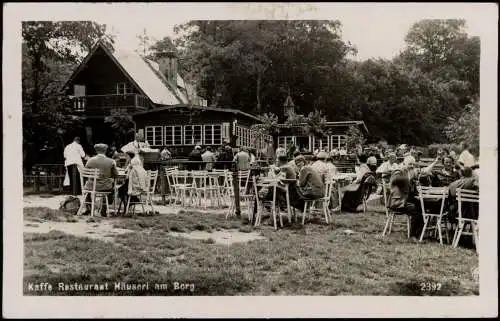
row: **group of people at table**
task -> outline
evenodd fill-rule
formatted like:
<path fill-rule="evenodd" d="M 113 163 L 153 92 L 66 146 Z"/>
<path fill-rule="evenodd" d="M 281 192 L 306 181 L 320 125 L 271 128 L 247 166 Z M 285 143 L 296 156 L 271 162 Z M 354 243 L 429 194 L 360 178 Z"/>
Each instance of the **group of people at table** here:
<path fill-rule="evenodd" d="M 386 160 L 378 167 L 376 157 L 363 154 L 358 155 L 358 164 L 355 175 L 345 185 L 339 184 L 334 184 L 330 204 L 331 210 L 340 209 L 347 212 L 356 212 L 357 208 L 363 201 L 363 184 L 372 184 L 377 187 L 371 191 L 378 191 L 382 193 L 386 190 L 387 207 L 400 213 L 409 214 L 411 218 L 410 235 L 417 238 L 420 234 L 423 224 L 417 186 L 449 187 L 445 211 L 449 211 L 451 220 L 456 216 L 456 206 L 455 201 L 457 188 L 479 190 L 479 166 L 466 144 L 462 144 L 463 151 L 458 159 L 443 151 L 439 151 L 435 160 L 427 166 L 419 166 L 414 156 L 407 152 L 401 164 L 397 160 L 397 155 L 393 152 L 389 153 Z M 272 177 L 281 177 L 288 186 L 290 205 L 296 209 L 303 210 L 305 200 L 323 199 L 326 182 L 332 180 L 339 182 L 339 177 L 345 180 L 346 176 L 339 173 L 333 162 L 332 157 L 325 152 L 320 152 L 315 155 L 298 155 L 289 163 L 285 155 L 278 156 L 277 167 L 272 167 L 267 176 Z M 276 199 L 280 206 L 285 206 L 286 198 L 286 189 L 276 190 Z M 270 190 L 265 189 L 259 192 L 259 197 L 263 200 L 270 200 L 273 196 Z M 425 207 L 431 209 L 437 206 L 438 214 L 440 204 L 435 203 Z M 376 182 L 381 180 L 387 189 L 381 188 Z M 471 215 L 478 215 L 477 211 Z"/>
<path fill-rule="evenodd" d="M 96 181 L 95 191 L 108 193 L 106 197 L 109 204 L 113 202 L 115 184 L 116 180 L 120 176 L 124 178 L 123 183 L 119 186 L 120 192 L 131 196 L 131 203 L 138 202 L 140 194 L 146 191 L 149 185 L 147 172 L 144 168 L 144 164 L 143 153 L 150 151 L 154 151 L 144 139 L 143 135 L 137 134 L 134 140 L 122 147 L 121 151 L 127 155 L 126 167 L 119 168 L 116 160 L 106 155 L 109 149 L 107 144 L 95 144 L 94 148 L 96 155 L 92 157 L 88 157 L 80 144 L 80 137 L 75 137 L 73 142 L 64 149 L 65 164 L 74 196 L 82 193 L 80 186 L 80 176 L 78 173 L 78 168 L 84 167 L 88 169 L 99 169 L 99 175 Z M 87 180 L 83 188 L 86 190 L 93 190 L 92 180 Z M 101 214 L 103 217 L 107 215 L 105 206 L 103 205 Z M 88 205 L 81 214 L 87 214 L 90 210 Z M 90 202 L 90 195 L 87 195 L 86 202 Z M 86 160 L 85 166 L 82 160 Z"/>
<path fill-rule="evenodd" d="M 332 192 L 330 206 L 331 210 L 339 209 L 354 213 L 363 200 L 363 184 L 373 184 L 377 176 L 389 184 L 386 207 L 411 215 L 411 235 L 415 237 L 420 234 L 423 222 L 417 197 L 418 193 L 416 186 L 420 184 L 430 186 L 449 186 L 449 200 L 454 199 L 457 188 L 478 189 L 479 166 L 474 157 L 469 151 L 467 144 L 462 144 L 463 151 L 458 159 L 440 151 L 437 158 L 428 166 L 419 167 L 414 156 L 407 153 L 402 163 L 398 163 L 396 153 L 389 153 L 386 160 L 378 167 L 376 157 L 363 154 L 358 155 L 358 166 L 356 166 L 356 173 L 351 176 L 339 172 L 333 162 L 333 157 L 322 150 L 315 155 L 304 155 L 298 151 L 290 162 L 285 154 L 279 154 L 276 166 L 271 166 L 267 176 L 280 178 L 288 187 L 290 205 L 302 211 L 305 201 L 323 198 L 326 182 L 333 180 L 337 181 Z M 77 136 L 74 141 L 65 148 L 64 155 L 68 172 L 76 171 L 79 166 L 84 166 L 82 159 L 88 159 L 84 167 L 100 169 L 100 173 L 96 186 L 97 191 L 113 191 L 115 180 L 120 175 L 116 160 L 105 155 L 109 147 L 105 144 L 98 144 L 94 146 L 97 155 L 89 158 L 84 154 Z M 137 134 L 134 140 L 121 148 L 128 156 L 127 166 L 120 171 L 125 178 L 124 183 L 120 188 L 125 189 L 126 193 L 132 197 L 131 202 L 138 201 L 137 196 L 145 191 L 149 183 L 147 173 L 143 165 L 143 153 L 152 150 L 141 134 Z M 248 169 L 251 157 L 244 147 L 231 159 L 236 162 L 236 170 Z M 278 188 L 276 198 L 280 207 L 286 204 L 286 191 Z M 259 193 L 259 198 L 268 199 L 273 197 L 270 190 L 263 189 Z M 80 185 L 79 180 L 75 182 L 76 175 L 70 175 L 71 185 Z M 86 189 L 91 189 L 91 182 L 87 182 Z M 446 204 L 453 210 L 453 201 Z M 437 163 L 441 163 L 440 169 L 435 169 Z M 113 197 L 115 193 L 109 193 L 108 197 Z M 345 184 L 337 184 L 342 180 Z"/>

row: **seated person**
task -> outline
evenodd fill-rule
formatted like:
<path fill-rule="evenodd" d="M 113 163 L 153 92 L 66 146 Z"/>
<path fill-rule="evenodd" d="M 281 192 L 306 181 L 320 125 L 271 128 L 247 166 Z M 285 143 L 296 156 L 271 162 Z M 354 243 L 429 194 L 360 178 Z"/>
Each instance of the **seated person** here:
<path fill-rule="evenodd" d="M 314 169 L 311 165 L 313 159 L 312 155 L 308 155 L 295 161 L 300 170 L 299 175 L 296 191 L 296 195 L 291 195 L 290 197 L 291 205 L 296 208 L 303 210 L 305 200 L 322 198 L 324 195 L 324 184 L 320 174 Z"/>
<path fill-rule="evenodd" d="M 416 190 L 416 187 L 413 187 L 415 180 L 410 180 L 408 174 L 401 170 L 395 170 L 391 176 L 390 193 L 388 200 L 388 208 L 392 210 L 410 215 L 410 236 L 417 238 L 420 236 L 423 226 L 423 218 L 420 211 L 420 207 L 415 195 L 412 191 Z"/>
<path fill-rule="evenodd" d="M 294 154 L 294 159 L 290 160 L 287 165 L 294 171 L 296 176 L 300 175 L 299 174 L 299 168 L 296 164 L 296 160 L 299 156 L 302 157 L 303 157 L 302 153 L 301 153 L 297 151 Z"/>
<path fill-rule="evenodd" d="M 333 163 L 333 160 L 334 156 L 329 156 L 327 159 L 326 165 L 328 170 L 327 179 L 331 180 L 338 172 L 336 167 Z"/>
<path fill-rule="evenodd" d="M 452 223 L 456 223 L 458 215 L 458 201 L 456 196 L 456 192 L 457 188 L 473 190 L 479 191 L 479 186 L 478 177 L 473 175 L 472 169 L 468 167 L 465 167 L 460 170 L 461 177 L 457 180 L 449 185 L 449 192 L 447 200 L 448 216 L 448 220 Z M 462 204 L 462 216 L 466 218 L 470 218 L 477 219 L 479 214 L 479 203 L 469 203 L 467 202 Z"/>
<path fill-rule="evenodd" d="M 442 187 L 449 186 L 453 182 L 460 178 L 460 174 L 455 165 L 454 159 L 450 156 L 444 156 L 442 159 L 443 168 L 439 170 L 432 173 L 433 175 L 432 186 Z"/>
<path fill-rule="evenodd" d="M 96 168 L 100 170 L 99 176 L 96 182 L 96 191 L 103 192 L 112 192 L 114 187 L 114 181 L 118 174 L 116 163 L 113 159 L 110 158 L 105 155 L 108 148 L 107 144 L 96 144 L 94 148 L 97 154 L 96 156 L 90 158 L 84 167 L 93 169 Z M 85 185 L 85 189 L 92 190 L 92 186 L 93 182 L 88 179 Z M 108 199 L 108 203 L 111 203 L 113 195 L 113 192 L 107 195 Z M 106 216 L 106 208 L 107 207 L 103 206 L 103 216 Z M 88 195 L 86 201 L 90 201 L 90 195 Z M 87 207 L 86 213 L 90 209 Z"/>
<path fill-rule="evenodd" d="M 137 153 L 131 161 L 129 166 L 127 170 L 128 174 L 128 190 L 127 194 L 133 196 L 131 198 L 131 202 L 135 202 L 139 201 L 138 196 L 147 192 L 148 186 L 148 174 L 144 168 L 140 157 L 140 153 Z"/>
<path fill-rule="evenodd" d="M 296 181 L 297 178 L 295 172 L 288 164 L 286 156 L 282 155 L 278 157 L 278 167 L 271 168 L 268 174 L 268 177 L 279 178 L 287 179 L 286 183 L 288 186 L 290 195 L 295 195 Z M 281 187 L 276 189 L 276 202 L 281 206 L 286 204 L 286 191 Z M 273 190 L 267 189 L 263 189 L 259 192 L 260 196 L 259 197 L 267 201 L 272 200 L 273 196 Z"/>
<path fill-rule="evenodd" d="M 340 189 L 340 196 L 342 200 L 341 202 L 343 211 L 353 212 L 357 212 L 357 207 L 362 203 L 363 199 L 364 188 L 374 185 L 376 185 L 375 172 L 377 163 L 376 158 L 372 156 L 367 159 L 365 154 L 361 154 L 363 155 L 359 155 L 359 160 L 361 164 L 359 167 L 355 181 L 351 184 L 344 187 Z"/>
<path fill-rule="evenodd" d="M 314 169 L 319 173 L 324 184 L 326 181 L 326 179 L 328 175 L 328 168 L 326 160 L 327 162 L 328 155 L 326 152 L 322 151 L 316 155 L 316 159 L 318 159 L 310 166 Z"/>
<path fill-rule="evenodd" d="M 392 172 L 393 171 L 399 168 L 399 164 L 397 162 L 397 158 L 395 153 L 391 151 L 388 155 L 388 159 L 384 162 L 376 169 L 376 173 L 381 173 L 382 177 L 387 176 L 391 177 L 390 176 Z"/>

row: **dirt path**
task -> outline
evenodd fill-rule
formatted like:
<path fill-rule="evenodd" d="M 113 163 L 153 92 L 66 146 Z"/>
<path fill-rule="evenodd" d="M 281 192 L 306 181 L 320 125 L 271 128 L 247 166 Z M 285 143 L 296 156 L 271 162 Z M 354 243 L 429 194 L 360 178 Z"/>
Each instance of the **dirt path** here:
<path fill-rule="evenodd" d="M 117 235 L 128 233 L 135 233 L 136 231 L 118 228 L 114 228 L 112 222 L 103 220 L 99 222 L 87 222 L 85 217 L 77 220 L 77 222 L 57 222 L 53 221 L 37 222 L 25 221 L 23 231 L 25 233 L 48 233 L 54 230 L 60 231 L 72 235 L 80 237 L 85 237 L 107 241 L 113 241 L 114 237 Z"/>

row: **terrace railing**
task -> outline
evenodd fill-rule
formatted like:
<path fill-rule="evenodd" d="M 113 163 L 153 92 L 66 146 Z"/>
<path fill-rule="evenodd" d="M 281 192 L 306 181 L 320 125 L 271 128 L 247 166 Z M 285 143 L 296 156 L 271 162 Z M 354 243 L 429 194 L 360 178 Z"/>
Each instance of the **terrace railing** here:
<path fill-rule="evenodd" d="M 147 110 L 149 106 L 149 99 L 143 95 L 137 94 L 109 94 L 107 95 L 91 95 L 75 97 L 72 98 L 73 102 L 73 108 L 75 112 L 99 111 L 103 111 L 105 112 L 115 108 L 126 109 L 129 111 Z"/>

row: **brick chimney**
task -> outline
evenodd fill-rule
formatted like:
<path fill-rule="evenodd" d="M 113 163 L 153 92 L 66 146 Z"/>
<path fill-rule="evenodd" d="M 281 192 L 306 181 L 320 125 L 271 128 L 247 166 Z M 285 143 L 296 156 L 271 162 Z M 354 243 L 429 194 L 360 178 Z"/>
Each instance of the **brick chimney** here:
<path fill-rule="evenodd" d="M 177 54 L 173 51 L 164 51 L 156 54 L 156 60 L 159 66 L 159 70 L 165 77 L 170 84 L 176 88 L 177 86 Z"/>

